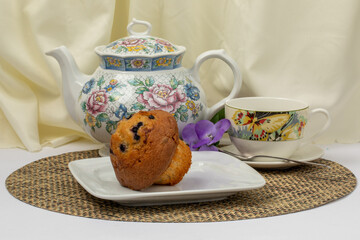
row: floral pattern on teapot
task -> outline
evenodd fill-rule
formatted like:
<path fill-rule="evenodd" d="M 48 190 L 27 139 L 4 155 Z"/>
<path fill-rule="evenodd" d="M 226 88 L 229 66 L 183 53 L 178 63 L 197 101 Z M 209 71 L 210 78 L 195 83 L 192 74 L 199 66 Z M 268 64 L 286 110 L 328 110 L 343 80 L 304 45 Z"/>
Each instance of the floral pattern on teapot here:
<path fill-rule="evenodd" d="M 144 54 L 148 55 L 152 55 L 160 53 L 171 53 L 179 51 L 177 47 L 169 42 L 160 38 L 150 37 L 125 37 L 111 43 L 107 45 L 103 52 L 107 52 L 119 54 L 120 53 L 123 55 L 129 54 L 134 55 L 134 54 L 138 55 L 142 55 Z"/>
<path fill-rule="evenodd" d="M 181 67 L 181 62 L 183 54 L 179 55 L 175 55 L 163 56 L 154 58 L 140 57 L 132 57 L 124 58 L 113 56 L 105 56 L 101 57 L 101 68 L 108 69 L 124 71 L 147 71 L 166 70 L 170 70 Z"/>
<path fill-rule="evenodd" d="M 98 47 L 95 51 L 98 53 L 101 58 L 101 62 L 100 64 L 102 68 L 107 69 L 125 71 L 145 71 L 168 70 L 179 68 L 185 51 L 185 48 L 181 46 L 176 46 L 167 41 L 160 38 L 150 37 L 126 37 L 113 42 L 105 46 Z"/>
<path fill-rule="evenodd" d="M 141 110 L 163 110 L 171 113 L 175 118 L 179 122 L 197 121 L 201 112 L 204 107 L 200 100 L 200 89 L 194 85 L 191 80 L 185 77 L 185 79 L 175 77 L 174 75 L 166 81 L 160 82 L 151 77 L 140 75 L 129 80 L 112 78 L 104 74 L 94 78 L 85 83 L 79 97 L 81 107 L 83 114 L 83 121 L 84 125 L 90 127 L 93 132 L 105 126 L 106 131 L 111 135 L 116 128 L 118 121 L 124 118 L 128 118 L 134 113 Z M 118 100 L 124 98 L 121 102 Z"/>

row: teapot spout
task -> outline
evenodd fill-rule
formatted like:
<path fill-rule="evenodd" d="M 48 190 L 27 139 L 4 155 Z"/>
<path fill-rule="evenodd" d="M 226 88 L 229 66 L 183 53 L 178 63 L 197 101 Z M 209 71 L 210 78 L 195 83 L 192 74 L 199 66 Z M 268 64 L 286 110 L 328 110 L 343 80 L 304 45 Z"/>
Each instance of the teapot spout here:
<path fill-rule="evenodd" d="M 55 58 L 58 62 L 60 66 L 62 75 L 62 90 L 66 108 L 69 113 L 71 117 L 75 122 L 80 123 L 76 113 L 77 100 L 76 100 L 86 80 L 91 77 L 82 73 L 79 69 L 72 55 L 65 46 L 61 46 L 53 50 L 46 52 L 46 54 Z"/>

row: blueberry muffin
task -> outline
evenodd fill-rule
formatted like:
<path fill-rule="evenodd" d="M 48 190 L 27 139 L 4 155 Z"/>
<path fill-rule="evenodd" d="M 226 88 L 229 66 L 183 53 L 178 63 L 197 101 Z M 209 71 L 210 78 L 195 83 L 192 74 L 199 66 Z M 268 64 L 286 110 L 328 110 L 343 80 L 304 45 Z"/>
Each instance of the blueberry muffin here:
<path fill-rule="evenodd" d="M 135 190 L 140 190 L 151 186 L 165 171 L 169 166 L 179 143 L 179 134 L 176 120 L 170 113 L 159 110 L 141 111 L 131 116 L 130 118 L 121 120 L 118 124 L 116 131 L 111 137 L 110 148 L 110 158 L 117 178 L 122 186 Z"/>
<path fill-rule="evenodd" d="M 154 184 L 165 185 L 175 185 L 181 181 L 186 173 L 187 173 L 191 165 L 191 158 L 192 156 L 190 148 L 186 145 L 186 143 L 181 140 L 180 140 L 173 157 L 169 167 L 166 170 L 154 183 Z"/>

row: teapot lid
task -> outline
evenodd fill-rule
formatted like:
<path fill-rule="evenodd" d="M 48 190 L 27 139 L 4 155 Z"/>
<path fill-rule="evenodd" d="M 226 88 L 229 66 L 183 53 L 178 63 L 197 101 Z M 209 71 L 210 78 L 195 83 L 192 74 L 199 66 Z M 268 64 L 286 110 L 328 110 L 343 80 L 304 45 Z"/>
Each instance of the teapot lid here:
<path fill-rule="evenodd" d="M 131 57 L 141 56 L 146 57 L 157 57 L 167 55 L 179 55 L 185 52 L 186 48 L 182 46 L 178 46 L 173 44 L 168 41 L 161 38 L 150 36 L 149 34 L 151 31 L 151 25 L 149 22 L 137 20 L 134 18 L 130 23 L 127 28 L 129 36 L 117 40 L 107 45 L 95 48 L 96 53 L 101 56 L 108 55 L 106 56 Z M 136 32 L 132 29 L 135 24 L 145 25 L 148 28 L 143 32 Z"/>

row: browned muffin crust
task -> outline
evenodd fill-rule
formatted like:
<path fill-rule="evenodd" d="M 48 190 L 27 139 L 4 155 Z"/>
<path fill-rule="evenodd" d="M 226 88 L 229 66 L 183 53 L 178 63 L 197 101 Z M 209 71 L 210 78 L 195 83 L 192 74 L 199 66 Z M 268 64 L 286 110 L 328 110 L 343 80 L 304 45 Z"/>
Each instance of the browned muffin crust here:
<path fill-rule="evenodd" d="M 181 140 L 180 141 L 176 149 L 176 150 L 169 167 L 166 170 L 154 183 L 154 184 L 165 185 L 175 185 L 177 184 L 182 180 L 184 176 L 188 171 L 191 165 L 191 158 L 192 156 L 190 148 L 186 145 L 186 143 Z"/>
<path fill-rule="evenodd" d="M 121 185 L 136 190 L 140 190 L 151 186 L 154 182 L 169 166 L 176 149 L 179 142 L 179 137 L 177 124 L 175 119 L 170 113 L 159 110 L 141 111 L 134 114 L 131 118 L 121 120 L 118 125 L 116 131 L 111 137 L 110 150 L 110 158 L 117 178 Z"/>

